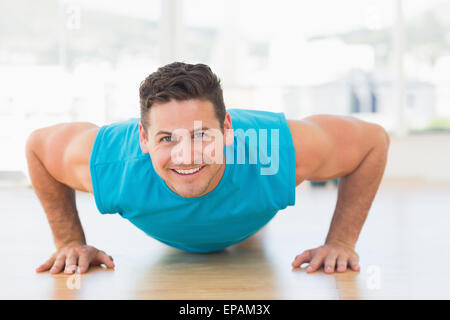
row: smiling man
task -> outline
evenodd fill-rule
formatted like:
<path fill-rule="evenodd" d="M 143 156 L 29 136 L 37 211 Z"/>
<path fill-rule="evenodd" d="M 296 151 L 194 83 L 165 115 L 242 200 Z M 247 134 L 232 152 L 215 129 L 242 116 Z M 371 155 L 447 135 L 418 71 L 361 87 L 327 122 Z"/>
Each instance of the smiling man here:
<path fill-rule="evenodd" d="M 110 268 L 115 267 L 111 256 L 87 244 L 77 212 L 74 189 L 93 193 L 97 208 L 103 214 L 118 213 L 154 239 L 173 247 L 190 252 L 209 252 L 221 250 L 249 238 L 268 223 L 278 211 L 295 204 L 295 187 L 307 180 L 322 181 L 339 178 L 338 200 L 328 234 L 323 245 L 297 255 L 291 264 L 296 267 L 309 262 L 307 271 L 312 272 L 323 266 L 326 273 L 343 272 L 349 267 L 358 271 L 358 256 L 354 248 L 382 178 L 389 148 L 389 136 L 381 126 L 345 116 L 315 115 L 299 120 L 287 120 L 282 113 L 240 109 L 225 109 L 220 82 L 208 66 L 201 64 L 194 65 L 176 62 L 160 68 L 145 79 L 140 86 L 141 117 L 99 127 L 87 122 L 65 123 L 39 129 L 32 133 L 27 142 L 26 154 L 31 182 L 48 218 L 57 250 L 37 271 L 73 273 L 78 265 L 80 272 L 86 272 L 90 265 L 104 264 Z"/>

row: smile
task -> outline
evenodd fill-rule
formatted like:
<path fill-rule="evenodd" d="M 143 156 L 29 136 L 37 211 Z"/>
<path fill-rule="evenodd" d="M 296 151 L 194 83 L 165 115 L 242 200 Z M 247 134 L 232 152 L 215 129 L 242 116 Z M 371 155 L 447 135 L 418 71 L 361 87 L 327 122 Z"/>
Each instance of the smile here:
<path fill-rule="evenodd" d="M 171 169 L 171 170 L 179 175 L 187 176 L 191 176 L 195 175 L 202 170 L 205 166 L 201 166 L 201 167 L 186 170 L 176 169 Z"/>

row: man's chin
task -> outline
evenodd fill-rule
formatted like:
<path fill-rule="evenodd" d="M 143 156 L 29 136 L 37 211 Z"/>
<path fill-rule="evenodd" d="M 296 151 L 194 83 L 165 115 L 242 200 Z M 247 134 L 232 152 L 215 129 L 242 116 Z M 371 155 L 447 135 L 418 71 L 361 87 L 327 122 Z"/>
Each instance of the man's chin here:
<path fill-rule="evenodd" d="M 199 197 L 203 195 L 205 190 L 204 188 L 190 189 L 187 190 L 183 188 L 182 187 L 178 188 L 175 187 L 175 193 L 176 193 L 181 196 L 187 198 Z"/>

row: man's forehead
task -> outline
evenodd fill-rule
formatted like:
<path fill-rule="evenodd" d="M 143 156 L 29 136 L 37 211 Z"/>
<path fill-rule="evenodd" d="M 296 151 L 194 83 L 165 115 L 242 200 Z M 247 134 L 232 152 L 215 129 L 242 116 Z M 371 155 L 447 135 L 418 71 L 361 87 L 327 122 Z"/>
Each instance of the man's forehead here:
<path fill-rule="evenodd" d="M 202 126 L 201 124 L 196 123 L 196 125 L 194 125 L 193 129 L 184 128 L 178 127 L 173 130 L 164 129 L 160 130 L 155 133 L 155 136 L 162 135 L 170 135 L 176 133 L 182 133 L 186 132 L 193 133 L 199 131 L 204 131 L 212 129 L 206 126 Z"/>
<path fill-rule="evenodd" d="M 150 124 L 149 128 L 151 134 L 156 135 L 160 133 L 161 131 L 170 132 L 180 129 L 191 131 L 198 130 L 204 128 L 218 128 L 220 125 L 215 115 L 213 108 L 197 107 L 199 106 L 187 103 L 182 106 L 178 106 L 174 108 L 174 104 L 170 105 L 171 104 L 157 106 L 154 110 L 150 110 L 149 116 Z"/>

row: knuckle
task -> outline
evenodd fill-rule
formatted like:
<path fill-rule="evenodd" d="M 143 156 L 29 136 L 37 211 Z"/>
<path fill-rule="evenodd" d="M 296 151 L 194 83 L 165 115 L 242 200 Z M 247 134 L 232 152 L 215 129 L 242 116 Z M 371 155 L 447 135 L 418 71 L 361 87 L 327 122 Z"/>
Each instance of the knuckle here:
<path fill-rule="evenodd" d="M 354 254 L 354 252 L 352 250 L 348 249 L 347 249 L 343 252 L 349 256 L 353 256 Z"/>
<path fill-rule="evenodd" d="M 314 261 L 313 262 L 312 260 L 311 265 L 316 266 L 318 266 L 322 264 L 322 260 L 320 259 Z"/>
<path fill-rule="evenodd" d="M 352 255 L 351 258 L 352 260 L 357 261 L 359 260 L 359 256 L 356 254 L 354 255 Z"/>
<path fill-rule="evenodd" d="M 349 255 L 348 255 L 345 253 L 339 255 L 339 259 L 343 261 L 344 262 L 348 260 L 349 259 Z"/>
<path fill-rule="evenodd" d="M 79 254 L 87 254 L 89 252 L 88 248 L 83 246 L 84 247 L 79 248 L 78 250 Z"/>
<path fill-rule="evenodd" d="M 325 253 L 326 252 L 321 249 L 319 249 L 311 254 L 313 255 L 311 256 L 316 257 L 320 257 L 324 255 Z"/>
<path fill-rule="evenodd" d="M 317 256 L 321 258 L 322 259 L 326 258 L 326 257 L 330 256 L 330 254 L 329 250 L 325 249 L 326 250 L 322 250 L 317 253 Z"/>
<path fill-rule="evenodd" d="M 333 249 L 329 249 L 328 254 L 329 256 L 333 256 L 333 257 L 337 256 L 338 253 L 337 250 Z"/>

